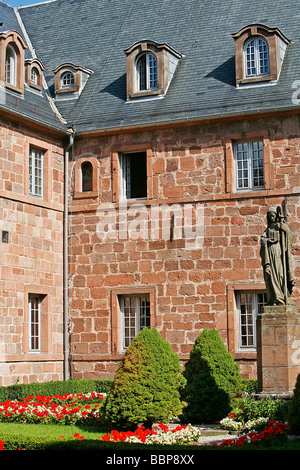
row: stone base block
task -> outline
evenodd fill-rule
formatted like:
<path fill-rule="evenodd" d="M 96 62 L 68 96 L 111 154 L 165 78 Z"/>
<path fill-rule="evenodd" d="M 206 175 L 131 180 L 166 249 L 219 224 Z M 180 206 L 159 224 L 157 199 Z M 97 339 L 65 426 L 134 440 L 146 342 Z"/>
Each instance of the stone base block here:
<path fill-rule="evenodd" d="M 298 374 L 300 373 L 300 316 L 296 305 L 287 305 L 285 306 L 267 306 L 257 320 L 257 355 L 258 381 L 259 391 L 265 393 L 277 393 L 279 394 L 292 392 L 295 386 Z"/>

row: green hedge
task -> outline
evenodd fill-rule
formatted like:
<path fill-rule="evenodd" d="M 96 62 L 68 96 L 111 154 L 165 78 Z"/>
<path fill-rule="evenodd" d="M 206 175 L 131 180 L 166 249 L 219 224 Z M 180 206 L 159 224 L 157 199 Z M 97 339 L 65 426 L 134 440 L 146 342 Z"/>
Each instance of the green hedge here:
<path fill-rule="evenodd" d="M 295 385 L 294 394 L 289 410 L 288 417 L 288 423 L 291 427 L 291 432 L 296 435 L 300 435 L 300 374 L 298 374 L 297 380 Z"/>
<path fill-rule="evenodd" d="M 66 393 L 73 394 L 94 392 L 101 393 L 108 393 L 114 380 L 107 380 L 71 379 L 67 381 L 55 381 L 42 383 L 20 384 L 16 384 L 5 387 L 0 387 L 0 402 L 3 402 L 7 400 L 20 400 L 31 395 L 35 396 L 39 395 L 52 396 L 55 394 L 60 395 L 65 395 Z"/>

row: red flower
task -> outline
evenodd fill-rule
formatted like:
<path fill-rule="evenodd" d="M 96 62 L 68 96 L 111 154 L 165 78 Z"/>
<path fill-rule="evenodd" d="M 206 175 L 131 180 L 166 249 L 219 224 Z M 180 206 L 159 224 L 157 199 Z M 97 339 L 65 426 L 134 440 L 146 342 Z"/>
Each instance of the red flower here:
<path fill-rule="evenodd" d="M 160 424 L 159 426 L 161 430 L 165 433 L 168 431 L 168 426 L 163 424 Z"/>

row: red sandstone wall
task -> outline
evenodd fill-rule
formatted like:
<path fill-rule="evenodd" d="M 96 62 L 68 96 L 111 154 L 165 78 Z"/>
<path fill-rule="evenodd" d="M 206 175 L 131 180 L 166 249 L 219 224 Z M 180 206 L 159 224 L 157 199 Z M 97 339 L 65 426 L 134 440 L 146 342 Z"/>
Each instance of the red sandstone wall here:
<path fill-rule="evenodd" d="M 63 150 L 55 139 L 24 127 L 2 120 L 0 130 L 0 238 L 3 229 L 9 232 L 9 244 L 0 243 L 0 386 L 14 384 L 17 380 L 21 383 L 38 382 L 62 379 L 63 362 L 62 349 L 63 338 L 62 334 L 63 308 L 63 235 Z M 28 348 L 28 293 L 47 295 L 47 318 L 42 325 L 42 353 L 29 353 Z M 47 152 L 47 161 L 44 176 L 44 196 L 42 201 L 28 195 L 28 152 L 29 144 L 40 147 Z"/>
<path fill-rule="evenodd" d="M 94 197 L 73 199 L 70 220 L 70 308 L 73 373 L 74 377 L 112 377 L 121 357 L 114 342 L 118 334 L 114 323 L 118 314 L 114 303 L 118 292 L 129 292 L 143 287 L 152 292 L 154 300 L 154 315 L 153 324 L 171 344 L 181 360 L 187 359 L 193 343 L 203 328 L 217 328 L 229 349 L 239 363 L 244 377 L 256 378 L 256 354 L 252 352 L 240 352 L 237 347 L 236 316 L 234 301 L 234 290 L 264 287 L 259 254 L 260 237 L 266 227 L 266 213 L 269 206 L 280 204 L 287 196 L 288 222 L 295 236 L 293 247 L 296 283 L 294 298 L 299 308 L 300 247 L 299 243 L 300 211 L 299 199 L 300 181 L 300 130 L 297 116 L 241 121 L 121 134 L 78 140 L 74 152 L 74 162 L 70 163 L 73 190 L 76 183 L 75 159 L 92 155 L 97 158 L 98 185 Z M 148 167 L 148 192 L 151 196 L 147 204 L 148 214 L 153 204 L 177 204 L 181 206 L 199 203 L 204 207 L 204 231 L 203 246 L 191 249 L 186 239 L 101 240 L 97 234 L 97 209 L 109 206 L 118 212 L 118 205 L 110 204 L 114 198 L 114 156 L 119 150 L 144 147 L 151 150 L 151 163 Z M 261 136 L 266 137 L 268 158 L 268 190 L 238 193 L 228 191 L 229 172 L 227 159 L 228 153 L 227 143 L 233 135 L 242 138 Z"/>

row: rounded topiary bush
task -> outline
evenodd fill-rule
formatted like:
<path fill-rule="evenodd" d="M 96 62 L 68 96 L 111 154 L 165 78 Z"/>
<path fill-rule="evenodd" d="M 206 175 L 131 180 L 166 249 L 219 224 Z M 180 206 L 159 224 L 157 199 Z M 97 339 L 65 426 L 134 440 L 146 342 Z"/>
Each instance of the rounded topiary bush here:
<path fill-rule="evenodd" d="M 291 427 L 291 433 L 296 435 L 300 435 L 300 373 L 297 378 L 297 379 L 292 400 L 289 407 L 288 414 L 288 423 Z"/>
<path fill-rule="evenodd" d="M 241 391 L 242 381 L 238 367 L 233 358 L 226 348 L 222 340 L 218 331 L 214 329 L 204 329 L 195 342 L 183 374 L 187 381 L 186 385 L 182 393 L 182 398 L 187 404 L 184 413 L 184 421 L 192 423 L 210 423 L 217 422 L 227 416 L 231 408 L 231 400 L 235 395 Z"/>
<path fill-rule="evenodd" d="M 135 428 L 141 425 L 149 427 L 155 422 L 166 422 L 177 416 L 182 414 L 182 403 L 180 397 L 180 389 L 185 383 L 178 356 L 174 353 L 169 343 L 163 339 L 158 330 L 145 328 L 138 333 L 127 350 L 121 364 L 115 375 L 112 387 L 104 404 L 104 419 L 107 424 L 129 429 Z"/>

